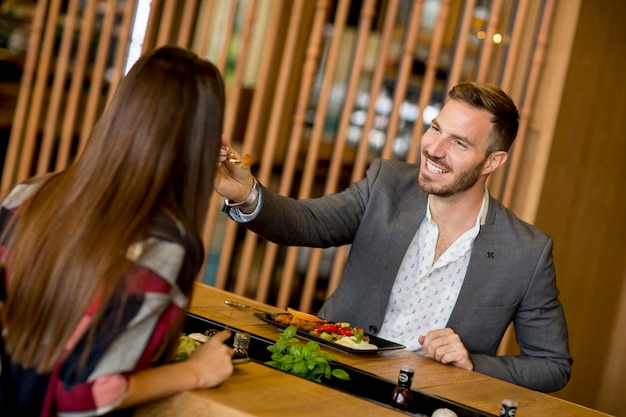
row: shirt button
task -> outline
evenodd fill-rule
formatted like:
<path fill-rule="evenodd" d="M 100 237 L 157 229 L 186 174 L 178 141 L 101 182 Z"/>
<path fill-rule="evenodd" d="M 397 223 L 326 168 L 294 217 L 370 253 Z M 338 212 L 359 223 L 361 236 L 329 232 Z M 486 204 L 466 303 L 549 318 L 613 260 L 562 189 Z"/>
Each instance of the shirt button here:
<path fill-rule="evenodd" d="M 378 332 L 378 328 L 374 325 L 370 325 L 369 328 L 369 332 L 372 334 L 376 334 Z"/>

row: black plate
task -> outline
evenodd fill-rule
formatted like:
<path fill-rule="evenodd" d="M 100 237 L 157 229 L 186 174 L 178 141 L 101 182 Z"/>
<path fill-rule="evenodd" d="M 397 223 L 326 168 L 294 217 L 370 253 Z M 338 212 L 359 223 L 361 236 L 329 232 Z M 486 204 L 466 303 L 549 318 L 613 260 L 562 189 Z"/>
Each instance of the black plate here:
<path fill-rule="evenodd" d="M 364 350 L 356 349 L 336 343 L 311 334 L 301 330 L 297 330 L 297 335 L 302 337 L 336 349 L 351 353 L 360 353 L 358 354 L 377 352 L 381 351 L 402 349 L 406 346 L 390 341 L 365 333 L 370 338 L 370 343 L 377 346 L 377 349 Z M 254 316 L 266 322 L 277 326 L 282 329 L 283 329 L 289 326 L 273 320 L 276 314 L 265 313 L 267 314 L 254 313 Z"/>

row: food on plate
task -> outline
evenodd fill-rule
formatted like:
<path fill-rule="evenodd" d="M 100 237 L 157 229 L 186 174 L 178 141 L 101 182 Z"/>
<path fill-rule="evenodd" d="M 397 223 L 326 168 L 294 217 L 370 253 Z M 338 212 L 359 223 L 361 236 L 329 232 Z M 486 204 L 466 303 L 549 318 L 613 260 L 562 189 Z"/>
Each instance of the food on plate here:
<path fill-rule="evenodd" d="M 373 350 L 378 349 L 378 346 L 371 344 L 369 338 L 360 327 L 352 327 L 348 322 L 340 322 L 336 323 L 330 323 L 319 325 L 309 333 L 319 337 L 354 349 L 365 350 Z"/>
<path fill-rule="evenodd" d="M 292 325 L 296 326 L 298 330 L 304 331 L 314 336 L 349 347 L 353 349 L 364 350 L 374 350 L 379 347 L 370 343 L 369 337 L 365 334 L 363 330 L 357 327 L 351 327 L 350 323 L 343 322 L 333 323 L 310 314 L 297 311 L 293 309 L 288 309 L 289 313 L 278 314 L 273 317 L 273 320 L 287 326 Z"/>
<path fill-rule="evenodd" d="M 379 347 L 373 344 L 372 344 L 367 341 L 362 339 L 359 341 L 357 341 L 357 338 L 353 336 L 344 336 L 334 342 L 336 343 L 353 349 L 362 350 L 375 350 Z"/>
<path fill-rule="evenodd" d="M 326 320 L 312 314 L 307 313 L 293 309 L 294 308 L 287 308 L 287 311 L 293 316 L 301 320 L 305 321 L 321 323 L 328 323 L 328 320 Z"/>
<path fill-rule="evenodd" d="M 274 316 L 274 320 L 278 322 L 287 326 L 292 325 L 296 326 L 300 330 L 306 331 L 307 332 L 313 330 L 316 326 L 320 324 L 319 322 L 313 322 L 305 320 L 302 320 L 290 314 L 279 314 Z"/>

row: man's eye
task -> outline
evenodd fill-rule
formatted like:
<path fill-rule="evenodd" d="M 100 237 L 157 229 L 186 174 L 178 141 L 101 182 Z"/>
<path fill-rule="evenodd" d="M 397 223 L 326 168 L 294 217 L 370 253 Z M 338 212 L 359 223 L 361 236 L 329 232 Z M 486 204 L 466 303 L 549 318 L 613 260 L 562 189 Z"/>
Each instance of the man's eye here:
<path fill-rule="evenodd" d="M 462 149 L 466 149 L 467 147 L 467 145 L 462 141 L 458 140 L 454 140 L 453 143 L 456 146 Z"/>

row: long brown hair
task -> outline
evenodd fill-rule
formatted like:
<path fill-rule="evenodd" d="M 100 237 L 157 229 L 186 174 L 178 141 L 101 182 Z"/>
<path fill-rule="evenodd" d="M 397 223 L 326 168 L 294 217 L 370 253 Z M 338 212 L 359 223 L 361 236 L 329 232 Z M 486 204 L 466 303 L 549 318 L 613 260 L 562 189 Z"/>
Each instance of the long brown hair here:
<path fill-rule="evenodd" d="M 14 360 L 25 368 L 35 368 L 40 372 L 50 372 L 81 317 L 96 295 L 103 297 L 101 305 L 106 305 L 107 299 L 125 278 L 127 249 L 131 244 L 147 237 L 156 213 L 166 212 L 182 224 L 186 232 L 201 238 L 213 186 L 223 121 L 224 97 L 223 80 L 217 68 L 188 51 L 175 47 L 161 47 L 141 57 L 123 80 L 93 131 L 84 150 L 77 160 L 65 170 L 44 179 L 41 187 L 29 203 L 8 244 L 10 256 L 8 260 L 11 277 L 4 311 L 7 334 L 7 348 Z"/>

